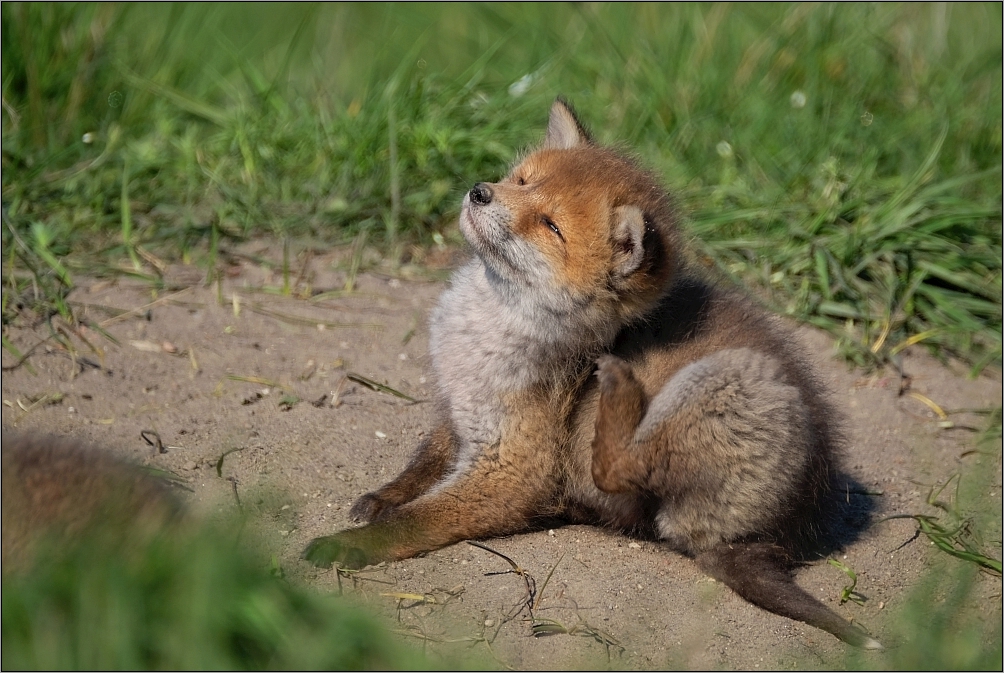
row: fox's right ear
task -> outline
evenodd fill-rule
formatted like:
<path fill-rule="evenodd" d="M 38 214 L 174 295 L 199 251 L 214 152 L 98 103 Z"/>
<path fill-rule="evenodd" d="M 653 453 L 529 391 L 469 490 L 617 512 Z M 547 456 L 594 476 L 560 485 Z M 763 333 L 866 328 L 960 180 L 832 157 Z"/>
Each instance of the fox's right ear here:
<path fill-rule="evenodd" d="M 543 147 L 547 149 L 571 149 L 578 146 L 592 144 L 592 138 L 578 119 L 570 104 L 559 96 L 553 104 L 550 111 L 547 129 Z"/>
<path fill-rule="evenodd" d="M 641 209 L 633 205 L 626 205 L 615 208 L 612 214 L 613 220 L 613 242 L 614 248 L 613 269 L 615 283 L 626 280 L 635 271 L 640 267 L 645 255 L 643 244 L 646 225 L 644 215 Z"/>

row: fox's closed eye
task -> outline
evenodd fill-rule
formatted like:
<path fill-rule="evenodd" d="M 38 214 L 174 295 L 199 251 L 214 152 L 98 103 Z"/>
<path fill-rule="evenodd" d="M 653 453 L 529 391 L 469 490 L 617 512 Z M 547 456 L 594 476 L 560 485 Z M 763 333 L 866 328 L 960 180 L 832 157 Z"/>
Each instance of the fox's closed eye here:
<path fill-rule="evenodd" d="M 546 226 L 561 239 L 564 240 L 560 230 L 551 218 L 545 215 L 541 215 L 541 223 Z"/>

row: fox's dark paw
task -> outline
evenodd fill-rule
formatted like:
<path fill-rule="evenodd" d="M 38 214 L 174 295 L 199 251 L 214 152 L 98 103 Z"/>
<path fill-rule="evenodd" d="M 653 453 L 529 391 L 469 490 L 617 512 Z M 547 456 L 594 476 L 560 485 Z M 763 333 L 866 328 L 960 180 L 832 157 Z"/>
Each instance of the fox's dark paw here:
<path fill-rule="evenodd" d="M 622 359 L 613 355 L 603 355 L 597 361 L 597 368 L 596 375 L 599 380 L 601 393 L 610 394 L 615 394 L 620 386 L 634 381 L 632 370 L 629 365 Z"/>
<path fill-rule="evenodd" d="M 360 569 L 369 564 L 368 556 L 365 551 L 348 543 L 339 533 L 335 535 L 322 537 L 313 539 L 303 553 L 302 558 L 319 567 L 328 567 L 337 562 L 341 568 Z"/>
<path fill-rule="evenodd" d="M 381 497 L 374 492 L 370 492 L 357 499 L 350 510 L 349 515 L 352 520 L 358 522 L 371 522 L 379 520 L 383 518 L 395 509 L 395 505 Z"/>

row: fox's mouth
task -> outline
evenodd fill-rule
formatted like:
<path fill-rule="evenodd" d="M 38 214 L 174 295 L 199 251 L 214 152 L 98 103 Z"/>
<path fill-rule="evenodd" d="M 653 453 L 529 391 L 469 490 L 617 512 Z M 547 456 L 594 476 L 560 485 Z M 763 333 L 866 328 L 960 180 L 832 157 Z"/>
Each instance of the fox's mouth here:
<path fill-rule="evenodd" d="M 471 212 L 471 208 L 468 203 L 465 202 L 462 207 L 461 214 L 461 224 L 463 225 L 465 220 L 468 226 L 472 229 L 476 227 L 476 223 L 473 216 Z"/>
<path fill-rule="evenodd" d="M 497 239 L 497 235 L 501 233 L 507 238 L 509 232 L 493 232 L 491 226 L 487 225 L 478 218 L 474 212 L 475 207 L 469 202 L 469 197 L 465 197 L 460 214 L 460 229 L 465 238 L 485 264 L 493 269 L 498 273 L 506 277 L 522 277 L 520 269 L 508 256 L 504 245 Z"/>
<path fill-rule="evenodd" d="M 497 232 L 490 222 L 491 218 L 486 218 L 483 212 L 474 212 L 478 207 L 470 202 L 469 197 L 465 197 L 462 206 L 460 218 L 460 228 L 462 233 L 471 245 L 482 252 L 496 247 Z"/>
<path fill-rule="evenodd" d="M 483 246 L 486 238 L 485 233 L 480 226 L 472 211 L 471 206 L 465 200 L 460 215 L 460 226 L 461 232 L 472 246 L 479 248 Z"/>
<path fill-rule="evenodd" d="M 495 246 L 492 245 L 489 233 L 473 212 L 473 208 L 465 201 L 461 210 L 460 221 L 460 227 L 461 231 L 470 244 L 481 254 L 491 254 L 492 250 Z"/>

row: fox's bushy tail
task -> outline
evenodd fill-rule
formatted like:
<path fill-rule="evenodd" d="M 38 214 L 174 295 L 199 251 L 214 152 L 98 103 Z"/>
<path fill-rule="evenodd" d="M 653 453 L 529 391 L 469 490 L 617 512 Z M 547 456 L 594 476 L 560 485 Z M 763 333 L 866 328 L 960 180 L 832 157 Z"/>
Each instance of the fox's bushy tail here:
<path fill-rule="evenodd" d="M 728 586 L 746 600 L 770 612 L 803 622 L 826 631 L 847 643 L 865 649 L 883 649 L 880 643 L 852 625 L 794 583 L 792 575 L 793 563 L 785 551 L 775 544 L 755 542 L 751 543 L 723 543 L 696 556 L 696 561 L 702 570 Z"/>

